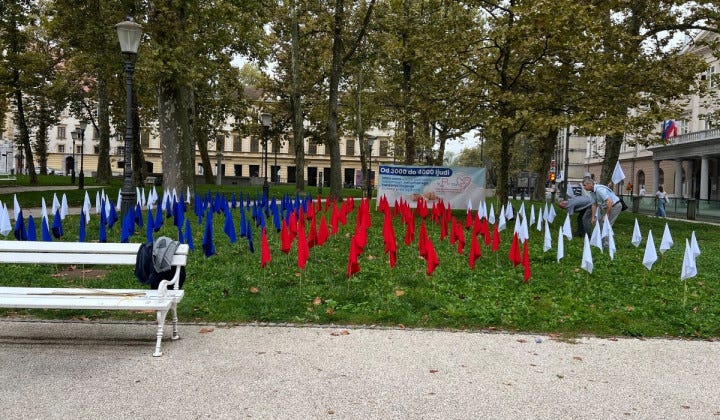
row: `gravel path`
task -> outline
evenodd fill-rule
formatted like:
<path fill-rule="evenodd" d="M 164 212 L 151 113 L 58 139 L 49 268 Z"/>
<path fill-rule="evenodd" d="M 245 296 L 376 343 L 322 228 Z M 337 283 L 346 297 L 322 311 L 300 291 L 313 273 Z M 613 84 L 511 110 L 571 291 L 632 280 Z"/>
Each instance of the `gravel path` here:
<path fill-rule="evenodd" d="M 194 418 L 327 419 L 627 419 L 720 419 L 720 398 L 717 368 L 720 364 L 719 343 L 704 341 L 583 338 L 570 343 L 542 335 L 332 327 L 236 326 L 181 325 L 181 341 L 165 341 L 163 358 L 152 358 L 154 326 L 150 324 L 21 321 L 0 319 L 0 405 L 4 418 Z"/>

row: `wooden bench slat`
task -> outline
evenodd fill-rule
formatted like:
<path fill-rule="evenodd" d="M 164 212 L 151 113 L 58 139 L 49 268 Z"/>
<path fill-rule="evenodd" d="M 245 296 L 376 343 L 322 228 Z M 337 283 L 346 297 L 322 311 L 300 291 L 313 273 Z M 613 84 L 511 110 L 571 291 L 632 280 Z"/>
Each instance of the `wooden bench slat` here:
<path fill-rule="evenodd" d="M 0 263 L 17 263 L 40 264 L 77 264 L 100 265 L 136 265 L 136 254 L 75 254 L 48 252 L 29 253 L 25 252 L 0 252 Z M 187 255 L 173 255 L 172 265 L 186 265 Z"/>
<path fill-rule="evenodd" d="M 90 309 L 109 310 L 113 309 L 130 310 L 169 310 L 174 302 L 181 300 L 184 295 L 184 290 L 172 290 L 167 292 L 165 296 L 160 296 L 157 290 L 113 289 L 52 288 L 28 288 L 0 287 L 0 307 L 12 308 L 45 309 Z"/>

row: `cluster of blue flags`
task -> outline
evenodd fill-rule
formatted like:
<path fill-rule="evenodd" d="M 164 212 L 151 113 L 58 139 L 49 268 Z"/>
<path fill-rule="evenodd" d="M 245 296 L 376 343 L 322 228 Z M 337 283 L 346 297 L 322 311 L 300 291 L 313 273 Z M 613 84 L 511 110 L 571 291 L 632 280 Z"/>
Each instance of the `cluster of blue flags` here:
<path fill-rule="evenodd" d="M 278 200 L 259 194 L 253 197 L 251 194 L 233 193 L 229 198 L 224 194 L 209 192 L 203 195 L 195 194 L 193 202 L 193 212 L 200 227 L 204 221 L 202 248 L 206 257 L 216 254 L 213 236 L 213 222 L 215 214 L 224 216 L 223 231 L 228 237 L 231 243 L 237 243 L 238 237 L 246 239 L 249 252 L 254 252 L 253 233 L 253 224 L 262 232 L 270 219 L 277 233 L 281 231 L 283 218 L 288 224 L 292 213 L 298 214 L 302 210 L 307 215 L 308 205 L 312 206 L 312 196 L 305 197 L 285 195 Z M 194 249 L 191 221 L 186 215 L 188 208 L 184 195 L 166 194 L 161 206 L 154 211 L 150 202 L 144 215 L 140 201 L 124 216 L 120 224 L 120 242 L 129 242 L 138 229 L 145 229 L 145 240 L 153 241 L 153 235 L 161 229 L 166 219 L 172 218 L 172 223 L 176 227 L 178 240 L 189 245 L 190 249 Z M 107 242 L 108 231 L 112 229 L 118 220 L 117 207 L 104 195 L 98 204 L 99 222 L 98 242 Z M 60 240 L 65 234 L 62 221 L 64 217 L 60 207 L 56 208 L 49 225 L 43 198 L 43 216 L 41 226 L 41 241 Z M 25 220 L 16 200 L 15 222 L 13 232 L 17 240 L 37 241 L 35 221 L 32 216 L 28 216 L 26 228 Z M 84 242 L 88 240 L 87 229 L 90 218 L 89 201 L 86 194 L 86 202 L 80 213 L 78 240 Z M 238 229 L 233 216 L 234 210 L 238 212 Z"/>

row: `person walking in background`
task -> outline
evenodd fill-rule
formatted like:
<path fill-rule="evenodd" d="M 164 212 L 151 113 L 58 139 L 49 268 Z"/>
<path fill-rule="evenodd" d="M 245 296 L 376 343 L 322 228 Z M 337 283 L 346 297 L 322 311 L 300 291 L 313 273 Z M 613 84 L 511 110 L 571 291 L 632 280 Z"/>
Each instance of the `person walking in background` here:
<path fill-rule="evenodd" d="M 644 197 L 646 193 L 646 191 L 644 185 L 642 185 L 640 186 L 639 195 L 640 197 Z"/>
<path fill-rule="evenodd" d="M 658 191 L 655 194 L 657 202 L 657 210 L 655 215 L 658 217 L 666 218 L 666 214 L 665 207 L 667 200 L 667 195 L 662 185 L 658 187 Z"/>

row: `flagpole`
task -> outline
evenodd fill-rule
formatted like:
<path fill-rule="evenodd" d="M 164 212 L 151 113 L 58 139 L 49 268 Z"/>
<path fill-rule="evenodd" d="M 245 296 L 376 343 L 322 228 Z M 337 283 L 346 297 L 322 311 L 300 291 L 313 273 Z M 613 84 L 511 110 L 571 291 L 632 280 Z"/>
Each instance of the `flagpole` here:
<path fill-rule="evenodd" d="M 687 281 L 685 280 L 683 281 L 684 285 L 683 302 L 683 307 L 684 309 L 686 305 L 687 295 Z"/>

